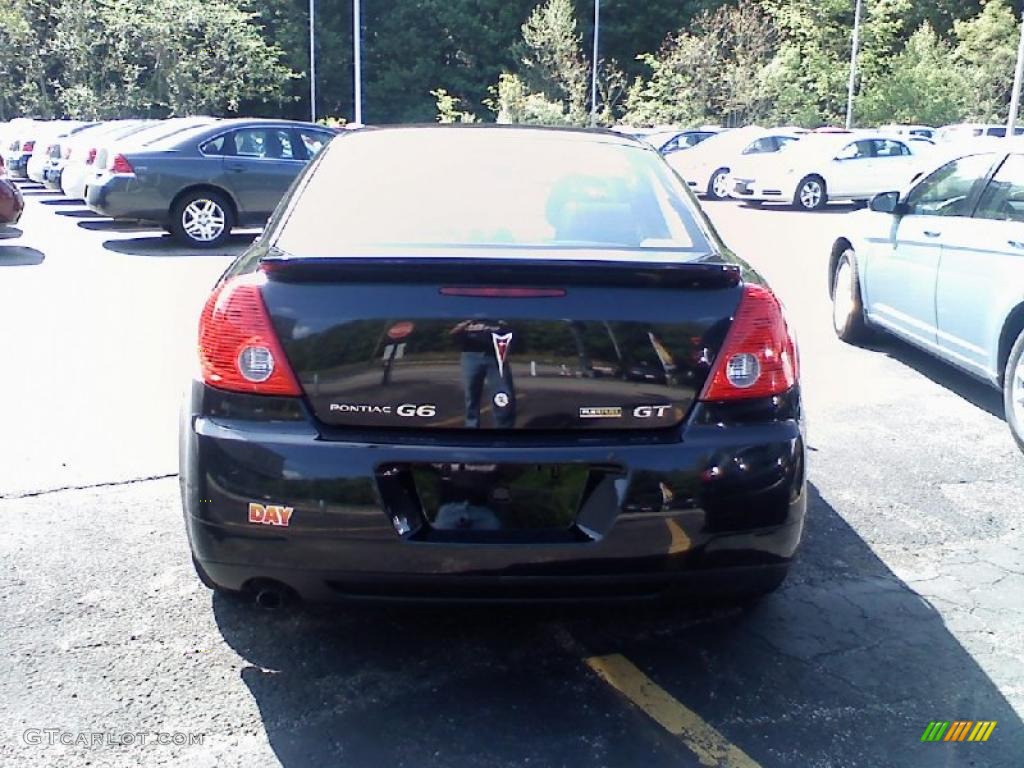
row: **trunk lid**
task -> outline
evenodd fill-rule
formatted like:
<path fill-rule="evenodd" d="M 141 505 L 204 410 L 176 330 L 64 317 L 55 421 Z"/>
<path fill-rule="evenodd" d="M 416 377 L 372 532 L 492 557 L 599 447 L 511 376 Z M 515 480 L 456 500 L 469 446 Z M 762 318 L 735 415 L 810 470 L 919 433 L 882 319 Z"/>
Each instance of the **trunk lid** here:
<path fill-rule="evenodd" d="M 510 431 L 659 429 L 680 424 L 699 394 L 741 297 L 739 270 L 731 265 L 701 263 L 652 265 L 518 261 L 471 262 L 420 258 L 408 260 L 352 259 L 263 261 L 269 277 L 261 292 L 286 355 L 317 419 L 328 426 L 370 428 L 381 427 L 435 430 L 481 429 Z"/>

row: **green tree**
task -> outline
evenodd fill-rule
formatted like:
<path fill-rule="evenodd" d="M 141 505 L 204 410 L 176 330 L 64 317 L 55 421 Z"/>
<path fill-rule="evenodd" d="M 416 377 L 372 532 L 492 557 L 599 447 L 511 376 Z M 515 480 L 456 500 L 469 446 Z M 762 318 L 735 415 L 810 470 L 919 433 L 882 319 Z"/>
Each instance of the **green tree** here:
<path fill-rule="evenodd" d="M 777 34 L 774 24 L 755 0 L 741 0 L 736 6 L 725 6 L 713 12 L 702 12 L 689 28 L 669 36 L 657 54 L 643 54 L 637 57 L 651 69 L 650 79 L 634 81 L 626 103 L 626 121 L 640 125 L 675 123 L 721 122 L 732 126 L 766 118 L 770 104 L 763 74 L 775 51 Z"/>
<path fill-rule="evenodd" d="M 959 120 L 968 108 L 968 71 L 954 60 L 952 47 L 939 37 L 930 24 L 924 23 L 913 35 L 903 50 L 892 62 L 888 76 L 876 78 L 865 89 L 857 104 L 857 109 L 862 120 L 873 124 L 889 122 L 941 125 Z"/>
<path fill-rule="evenodd" d="M 959 20 L 954 23 L 954 34 L 957 42 L 954 52 L 954 60 L 965 67 L 967 75 L 967 86 L 972 97 L 965 114 L 968 118 L 983 121 L 1005 121 L 1013 79 L 1014 67 L 1020 31 L 1014 12 L 1005 0 L 987 0 L 977 16 L 968 20 Z"/>
<path fill-rule="evenodd" d="M 793 123 L 810 127 L 841 122 L 845 113 L 846 87 L 849 74 L 849 49 L 853 18 L 853 6 L 849 0 L 763 0 L 763 5 L 779 31 L 780 43 L 777 53 L 763 75 L 766 87 L 774 104 L 773 118 L 780 123 Z"/>
<path fill-rule="evenodd" d="M 577 30 L 576 16 L 571 0 L 547 0 L 533 10 L 522 27 L 522 41 L 518 48 L 523 82 L 529 92 L 543 95 L 548 101 L 565 103 L 569 121 L 573 124 L 584 125 L 588 123 L 587 94 L 589 69 L 581 49 L 581 37 Z"/>

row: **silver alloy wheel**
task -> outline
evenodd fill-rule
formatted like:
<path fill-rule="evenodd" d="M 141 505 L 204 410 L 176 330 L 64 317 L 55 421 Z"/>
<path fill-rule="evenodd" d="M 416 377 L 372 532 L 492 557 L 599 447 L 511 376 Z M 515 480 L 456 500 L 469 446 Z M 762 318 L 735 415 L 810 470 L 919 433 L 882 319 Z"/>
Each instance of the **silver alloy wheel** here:
<path fill-rule="evenodd" d="M 226 216 L 224 211 L 218 203 L 210 199 L 200 198 L 189 203 L 182 211 L 182 229 L 192 239 L 199 242 L 211 242 L 217 239 L 224 232 L 226 221 Z"/>
<path fill-rule="evenodd" d="M 855 310 L 855 288 L 853 272 L 849 259 L 844 258 L 841 263 L 837 272 L 833 295 L 833 325 L 837 333 L 841 333 L 846 327 Z"/>
<path fill-rule="evenodd" d="M 1014 418 L 1017 424 L 1024 428 L 1024 355 L 1022 355 L 1018 361 L 1010 380 L 1010 401 L 1013 411 Z"/>
<path fill-rule="evenodd" d="M 823 189 L 821 183 L 813 178 L 804 182 L 801 186 L 799 193 L 799 199 L 803 207 L 807 209 L 812 209 L 820 205 L 823 195 Z"/>
<path fill-rule="evenodd" d="M 717 173 L 712 180 L 712 188 L 716 196 L 723 198 L 728 197 L 728 173 Z"/>

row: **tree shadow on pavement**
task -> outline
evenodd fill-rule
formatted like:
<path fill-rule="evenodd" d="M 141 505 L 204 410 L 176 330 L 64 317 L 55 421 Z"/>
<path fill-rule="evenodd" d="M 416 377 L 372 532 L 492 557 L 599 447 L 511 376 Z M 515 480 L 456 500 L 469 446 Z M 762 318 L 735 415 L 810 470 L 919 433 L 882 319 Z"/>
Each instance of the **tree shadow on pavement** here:
<path fill-rule="evenodd" d="M 0 267 L 11 266 L 33 266 L 42 264 L 45 259 L 45 254 L 37 249 L 23 246 L 4 245 L 0 245 Z"/>
<path fill-rule="evenodd" d="M 225 243 L 214 248 L 206 249 L 190 248 L 181 244 L 169 234 L 111 240 L 107 240 L 102 244 L 106 250 L 126 255 L 155 257 L 236 256 L 253 242 L 257 234 L 231 234 Z"/>
<path fill-rule="evenodd" d="M 62 196 L 58 199 L 46 200 L 41 200 L 40 203 L 47 206 L 81 206 L 81 201 L 70 199 Z M 63 194 L 58 192 L 57 192 L 53 194 Z"/>
<path fill-rule="evenodd" d="M 259 707 L 269 743 L 283 766 L 476 766 L 521 765 L 697 766 L 698 761 L 683 745 L 595 677 L 583 663 L 589 655 L 619 653 L 765 768 L 823 766 L 930 768 L 940 765 L 1018 768 L 1024 740 L 1022 721 L 979 665 L 946 628 L 940 614 L 895 575 L 812 487 L 804 551 L 783 588 L 753 608 L 607 607 L 575 609 L 301 607 L 293 612 L 270 615 L 231 597 L 213 596 L 214 615 L 225 641 L 249 663 L 240 674 Z M 921 743 L 921 735 L 931 720 L 998 720 L 988 743 Z"/>

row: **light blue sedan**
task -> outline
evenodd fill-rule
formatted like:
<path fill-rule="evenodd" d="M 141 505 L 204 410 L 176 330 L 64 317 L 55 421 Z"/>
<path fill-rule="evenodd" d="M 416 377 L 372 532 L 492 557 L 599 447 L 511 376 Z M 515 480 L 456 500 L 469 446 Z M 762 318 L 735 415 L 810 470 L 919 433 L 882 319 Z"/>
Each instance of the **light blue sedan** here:
<path fill-rule="evenodd" d="M 902 192 L 888 192 L 873 197 L 869 209 L 846 217 L 848 231 L 833 242 L 829 267 L 829 286 L 833 301 L 833 324 L 838 337 L 853 344 L 865 339 L 874 328 L 890 332 L 1003 390 L 1006 418 L 1016 442 L 1024 451 L 1024 145 L 1014 140 L 1001 141 L 960 153 Z"/>

